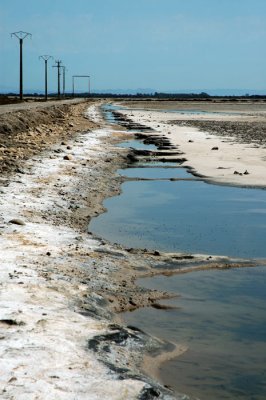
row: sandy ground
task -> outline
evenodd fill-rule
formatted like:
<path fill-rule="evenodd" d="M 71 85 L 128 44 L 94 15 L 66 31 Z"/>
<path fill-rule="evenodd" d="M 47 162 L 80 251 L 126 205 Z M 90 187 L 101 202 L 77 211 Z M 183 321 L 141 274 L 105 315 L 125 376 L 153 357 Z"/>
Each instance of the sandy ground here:
<path fill-rule="evenodd" d="M 120 111 L 135 122 L 149 126 L 159 135 L 165 135 L 180 152 L 186 160 L 183 165 L 191 167 L 194 172 L 208 181 L 224 184 L 252 187 L 266 187 L 266 108 L 265 104 L 260 105 L 259 111 L 254 104 L 248 108 L 247 104 L 235 106 L 221 105 L 221 110 L 217 112 L 217 104 L 210 106 L 209 112 L 205 109 L 207 105 L 193 104 L 193 113 L 187 112 L 188 104 L 184 104 L 181 113 L 161 112 L 153 109 L 137 110 L 133 109 L 129 111 L 124 110 Z M 149 103 L 143 104 L 139 103 L 139 107 L 150 107 Z M 158 102 L 157 109 L 166 105 Z M 204 113 L 197 113 L 203 109 Z M 179 103 L 174 106 L 179 107 Z"/>
<path fill-rule="evenodd" d="M 174 394 L 143 372 L 143 368 L 156 377 L 156 364 L 185 350 L 185 345 L 165 343 L 132 327 L 124 327 L 117 313 L 145 306 L 160 308 L 160 299 L 169 298 L 172 294 L 143 289 L 135 286 L 135 279 L 158 274 L 184 273 L 195 269 L 229 268 L 255 265 L 241 260 L 230 260 L 226 257 L 212 257 L 208 255 L 164 254 L 154 250 L 126 249 L 117 245 L 112 245 L 86 231 L 91 218 L 104 211 L 102 202 L 105 197 L 119 194 L 121 178 L 114 173 L 120 167 L 128 163 L 128 150 L 113 146 L 118 142 L 130 136 L 118 127 L 105 125 L 98 107 L 99 103 L 82 103 L 77 105 L 48 107 L 43 120 L 41 110 L 28 110 L 23 114 L 23 126 L 18 125 L 21 110 L 4 115 L 5 118 L 0 121 L 1 143 L 3 157 L 0 163 L 3 172 L 0 186 L 0 247 L 2 256 L 0 265 L 0 397 L 4 399 L 184 399 L 177 394 Z M 1 131 L 1 122 L 8 123 L 12 130 L 5 134 Z M 193 267 L 189 263 L 202 261 L 200 266 Z M 161 265 L 160 269 L 154 269 L 153 264 Z M 172 266 L 171 271 L 168 268 L 170 262 Z"/>

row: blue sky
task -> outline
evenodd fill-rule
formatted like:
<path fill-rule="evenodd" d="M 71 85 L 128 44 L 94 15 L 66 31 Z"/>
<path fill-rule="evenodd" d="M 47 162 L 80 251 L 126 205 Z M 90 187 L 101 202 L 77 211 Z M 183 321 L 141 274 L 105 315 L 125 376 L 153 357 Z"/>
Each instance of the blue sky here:
<path fill-rule="evenodd" d="M 42 54 L 50 54 L 57 59 L 61 59 L 67 68 L 67 89 L 71 89 L 71 76 L 75 74 L 91 74 L 92 89 L 105 89 L 150 88 L 160 91 L 213 89 L 220 88 L 255 89 L 266 89 L 266 0 L 23 0 L 0 0 L 0 46 L 1 50 L 0 73 L 0 87 L 18 88 L 19 66 L 19 44 L 16 38 L 11 39 L 10 33 L 21 30 L 32 33 L 32 40 L 28 39 L 24 41 L 24 89 L 43 89 L 44 64 L 37 57 Z M 49 90 L 56 90 L 56 71 L 50 62 L 49 75 Z M 80 82 L 80 90 L 84 87 L 85 83 Z"/>

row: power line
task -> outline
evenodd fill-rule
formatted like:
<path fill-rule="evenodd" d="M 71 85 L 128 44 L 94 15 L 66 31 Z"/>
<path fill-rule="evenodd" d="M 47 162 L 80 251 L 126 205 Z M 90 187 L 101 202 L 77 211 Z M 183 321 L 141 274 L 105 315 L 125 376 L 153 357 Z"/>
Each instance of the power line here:
<path fill-rule="evenodd" d="M 11 38 L 14 36 L 19 39 L 20 47 L 20 100 L 23 100 L 23 41 L 28 35 L 31 39 L 32 35 L 32 34 L 27 32 L 19 31 L 17 32 L 11 33 Z"/>
<path fill-rule="evenodd" d="M 47 63 L 49 59 L 53 58 L 52 56 L 48 55 L 42 55 L 38 57 L 40 58 L 38 59 L 41 59 L 45 61 L 45 101 L 47 101 L 48 93 L 47 94 L 48 90 L 48 86 L 47 81 L 48 83 L 47 72 Z"/>

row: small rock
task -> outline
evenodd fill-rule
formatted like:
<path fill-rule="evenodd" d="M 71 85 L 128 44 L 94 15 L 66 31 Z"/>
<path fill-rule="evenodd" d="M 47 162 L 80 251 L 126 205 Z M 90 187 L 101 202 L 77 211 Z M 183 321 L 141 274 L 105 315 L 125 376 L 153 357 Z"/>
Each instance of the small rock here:
<path fill-rule="evenodd" d="M 18 380 L 17 379 L 16 377 L 13 377 L 9 379 L 8 383 L 10 383 Z"/>
<path fill-rule="evenodd" d="M 248 175 L 250 173 L 246 170 L 244 173 L 244 175 Z"/>
<path fill-rule="evenodd" d="M 187 141 L 190 143 L 191 143 L 195 142 L 192 140 Z"/>
<path fill-rule="evenodd" d="M 70 155 L 65 155 L 63 159 L 66 160 L 73 160 L 73 156 L 69 154 Z"/>
<path fill-rule="evenodd" d="M 9 223 L 23 226 L 24 224 L 25 226 L 25 222 L 20 219 L 13 219 L 9 221 Z"/>
<path fill-rule="evenodd" d="M 17 321 L 13 319 L 2 319 L 1 318 L 0 323 L 8 326 L 21 326 L 26 324 L 22 321 Z"/>
<path fill-rule="evenodd" d="M 214 147 L 210 150 L 218 150 L 219 148 L 218 147 Z"/>
<path fill-rule="evenodd" d="M 25 172 L 21 169 L 18 167 L 16 168 L 16 172 L 21 174 L 25 174 Z"/>

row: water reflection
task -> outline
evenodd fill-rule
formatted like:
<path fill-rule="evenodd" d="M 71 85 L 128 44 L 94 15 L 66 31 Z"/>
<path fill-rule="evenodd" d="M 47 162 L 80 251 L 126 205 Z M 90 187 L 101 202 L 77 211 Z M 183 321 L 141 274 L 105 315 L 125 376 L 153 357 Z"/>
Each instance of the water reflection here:
<path fill-rule="evenodd" d="M 155 145 L 151 144 L 145 144 L 142 142 L 138 140 L 130 140 L 121 143 L 117 145 L 117 147 L 126 148 L 131 148 L 129 147 L 140 150 L 146 149 L 144 150 L 157 150 L 157 148 Z"/>
<path fill-rule="evenodd" d="M 124 317 L 126 323 L 137 326 L 156 336 L 189 346 L 189 350 L 180 357 L 165 364 L 161 369 L 161 377 L 164 383 L 172 386 L 175 390 L 209 400 L 218 399 L 264 400 L 266 391 L 266 343 L 265 339 L 266 329 L 266 267 L 258 267 L 250 269 L 194 272 L 190 274 L 141 280 L 138 284 L 150 288 L 169 291 L 178 293 L 182 296 L 163 303 L 175 305 L 179 308 L 166 311 L 161 311 L 153 309 L 143 309 L 130 313 L 126 313 Z"/>
<path fill-rule="evenodd" d="M 181 168 L 131 168 L 127 169 L 121 169 L 117 171 L 120 174 L 127 177 L 134 177 L 152 179 L 165 179 L 178 178 L 176 179 L 185 178 L 192 178 L 194 177 L 185 170 L 187 169 Z"/>
<path fill-rule="evenodd" d="M 173 252 L 184 251 L 189 252 L 253 258 L 266 258 L 266 213 L 266 191 L 210 185 L 200 181 L 180 181 L 176 182 L 164 181 L 135 181 L 123 183 L 122 188 L 122 195 L 106 200 L 104 204 L 108 212 L 91 221 L 90 230 L 107 239 L 131 247 L 146 247 Z M 152 172 L 154 178 L 157 172 Z M 160 173 L 158 168 L 158 178 Z"/>
<path fill-rule="evenodd" d="M 266 269 L 262 267 L 248 269 L 194 272 L 189 274 L 174 276 L 170 278 L 160 277 L 140 281 L 142 286 L 181 294 L 181 298 L 173 299 L 163 303 L 178 306 L 170 310 L 143 309 L 124 315 L 127 324 L 136 326 L 154 335 L 174 342 L 188 345 L 189 350 L 180 357 L 165 364 L 161 369 L 161 380 L 179 392 L 208 400 L 218 399 L 223 400 L 264 400 L 266 391 L 266 344 L 265 340 L 266 330 Z M 136 181 L 122 184 L 123 195 L 104 201 L 108 212 L 91 221 L 90 229 L 101 236 L 129 247 L 145 247 L 168 251 L 180 251 L 253 258 L 266 258 L 266 191 L 209 185 L 203 182 L 144 182 Z M 164 176 L 169 177 L 169 170 L 158 168 L 133 169 L 118 171 L 129 176 L 160 178 Z M 145 145 L 130 142 L 126 146 L 148 149 Z M 170 170 L 170 177 L 174 177 L 178 169 Z M 191 176 L 185 170 L 179 169 L 178 173 Z M 154 165 L 162 165 L 154 160 Z"/>

